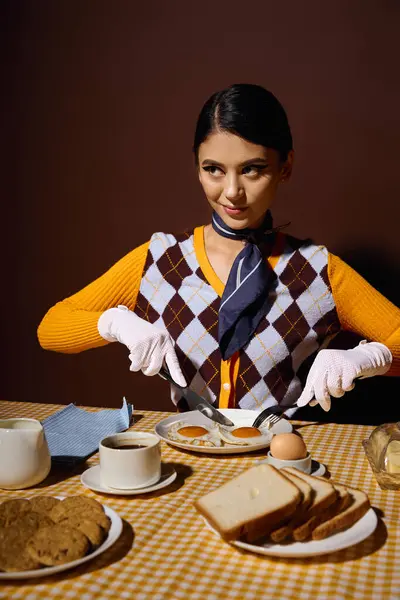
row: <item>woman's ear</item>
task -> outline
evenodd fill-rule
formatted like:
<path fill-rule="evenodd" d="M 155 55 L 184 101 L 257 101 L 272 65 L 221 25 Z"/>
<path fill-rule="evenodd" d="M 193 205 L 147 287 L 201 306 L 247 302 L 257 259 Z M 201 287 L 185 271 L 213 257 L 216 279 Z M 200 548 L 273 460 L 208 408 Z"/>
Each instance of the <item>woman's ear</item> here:
<path fill-rule="evenodd" d="M 289 180 L 291 176 L 294 162 L 294 151 L 290 149 L 287 159 L 283 165 L 281 171 L 281 177 L 280 181 L 283 183 Z"/>
<path fill-rule="evenodd" d="M 202 176 L 204 174 L 204 170 L 203 173 L 199 163 L 197 163 L 196 165 L 197 175 L 200 183 L 203 187 Z"/>

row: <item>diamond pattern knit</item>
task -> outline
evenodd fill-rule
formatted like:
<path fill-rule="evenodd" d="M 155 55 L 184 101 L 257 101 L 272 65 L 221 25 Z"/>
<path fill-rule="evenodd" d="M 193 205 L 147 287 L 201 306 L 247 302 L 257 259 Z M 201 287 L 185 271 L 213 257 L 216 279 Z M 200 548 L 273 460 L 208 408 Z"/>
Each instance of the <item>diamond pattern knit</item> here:
<path fill-rule="evenodd" d="M 301 393 L 301 383 L 297 374 L 302 363 L 339 331 L 340 327 L 327 275 L 328 253 L 326 248 L 285 236 L 285 247 L 275 266 L 270 288 L 267 312 L 249 344 L 241 351 L 235 398 L 236 404 L 243 408 L 261 408 L 278 403 L 291 406 Z M 175 342 L 176 351 L 186 378 L 192 389 L 212 402 L 218 398 L 221 385 L 221 356 L 217 338 L 220 297 L 204 276 L 196 256 L 192 232 L 178 236 L 156 232 L 151 239 L 135 309 L 137 315 L 159 326 L 167 328 Z"/>

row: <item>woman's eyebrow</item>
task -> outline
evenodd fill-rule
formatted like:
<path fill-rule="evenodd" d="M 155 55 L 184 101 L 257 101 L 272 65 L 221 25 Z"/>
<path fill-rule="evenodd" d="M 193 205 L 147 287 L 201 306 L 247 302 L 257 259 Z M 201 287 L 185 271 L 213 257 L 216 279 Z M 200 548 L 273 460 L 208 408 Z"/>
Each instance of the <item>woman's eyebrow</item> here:
<path fill-rule="evenodd" d="M 217 161 L 210 159 L 206 159 L 202 161 L 202 164 L 203 166 L 210 165 L 222 167 L 223 165 Z"/>
<path fill-rule="evenodd" d="M 267 159 L 260 157 L 257 157 L 247 160 L 240 164 L 241 168 L 252 164 L 259 163 L 263 163 L 263 164 L 267 163 Z M 224 165 L 215 160 L 210 159 L 206 159 L 202 161 L 202 165 L 204 166 L 211 165 L 221 167 L 225 166 Z"/>
<path fill-rule="evenodd" d="M 260 157 L 257 157 L 246 161 L 242 163 L 241 164 L 242 167 L 257 163 L 261 163 L 266 164 L 268 159 Z"/>

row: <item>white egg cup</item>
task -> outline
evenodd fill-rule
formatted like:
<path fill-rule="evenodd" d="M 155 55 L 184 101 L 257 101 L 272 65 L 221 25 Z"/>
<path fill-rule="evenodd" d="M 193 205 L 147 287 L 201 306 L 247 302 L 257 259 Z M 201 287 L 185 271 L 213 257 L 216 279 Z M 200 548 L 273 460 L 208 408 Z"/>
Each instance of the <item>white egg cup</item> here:
<path fill-rule="evenodd" d="M 280 459 L 273 457 L 269 450 L 267 459 L 267 463 L 279 469 L 286 467 L 293 467 L 307 474 L 311 474 L 312 462 L 310 453 L 308 452 L 305 458 L 293 460 L 288 460 Z"/>

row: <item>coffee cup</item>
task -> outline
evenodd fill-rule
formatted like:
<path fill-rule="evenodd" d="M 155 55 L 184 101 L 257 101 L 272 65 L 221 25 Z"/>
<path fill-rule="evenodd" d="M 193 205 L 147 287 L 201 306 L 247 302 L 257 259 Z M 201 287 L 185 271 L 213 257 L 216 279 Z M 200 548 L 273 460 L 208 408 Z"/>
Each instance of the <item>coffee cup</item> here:
<path fill-rule="evenodd" d="M 36 485 L 46 478 L 51 468 L 51 459 L 42 424 L 37 419 L 21 418 L 0 419 L 0 488 L 11 490 L 22 489 Z"/>
<path fill-rule="evenodd" d="M 101 441 L 99 447 L 101 480 L 105 486 L 116 489 L 135 489 L 149 486 L 156 483 L 161 478 L 161 447 L 159 438 L 152 433 L 136 431 L 131 431 L 108 436 Z"/>

